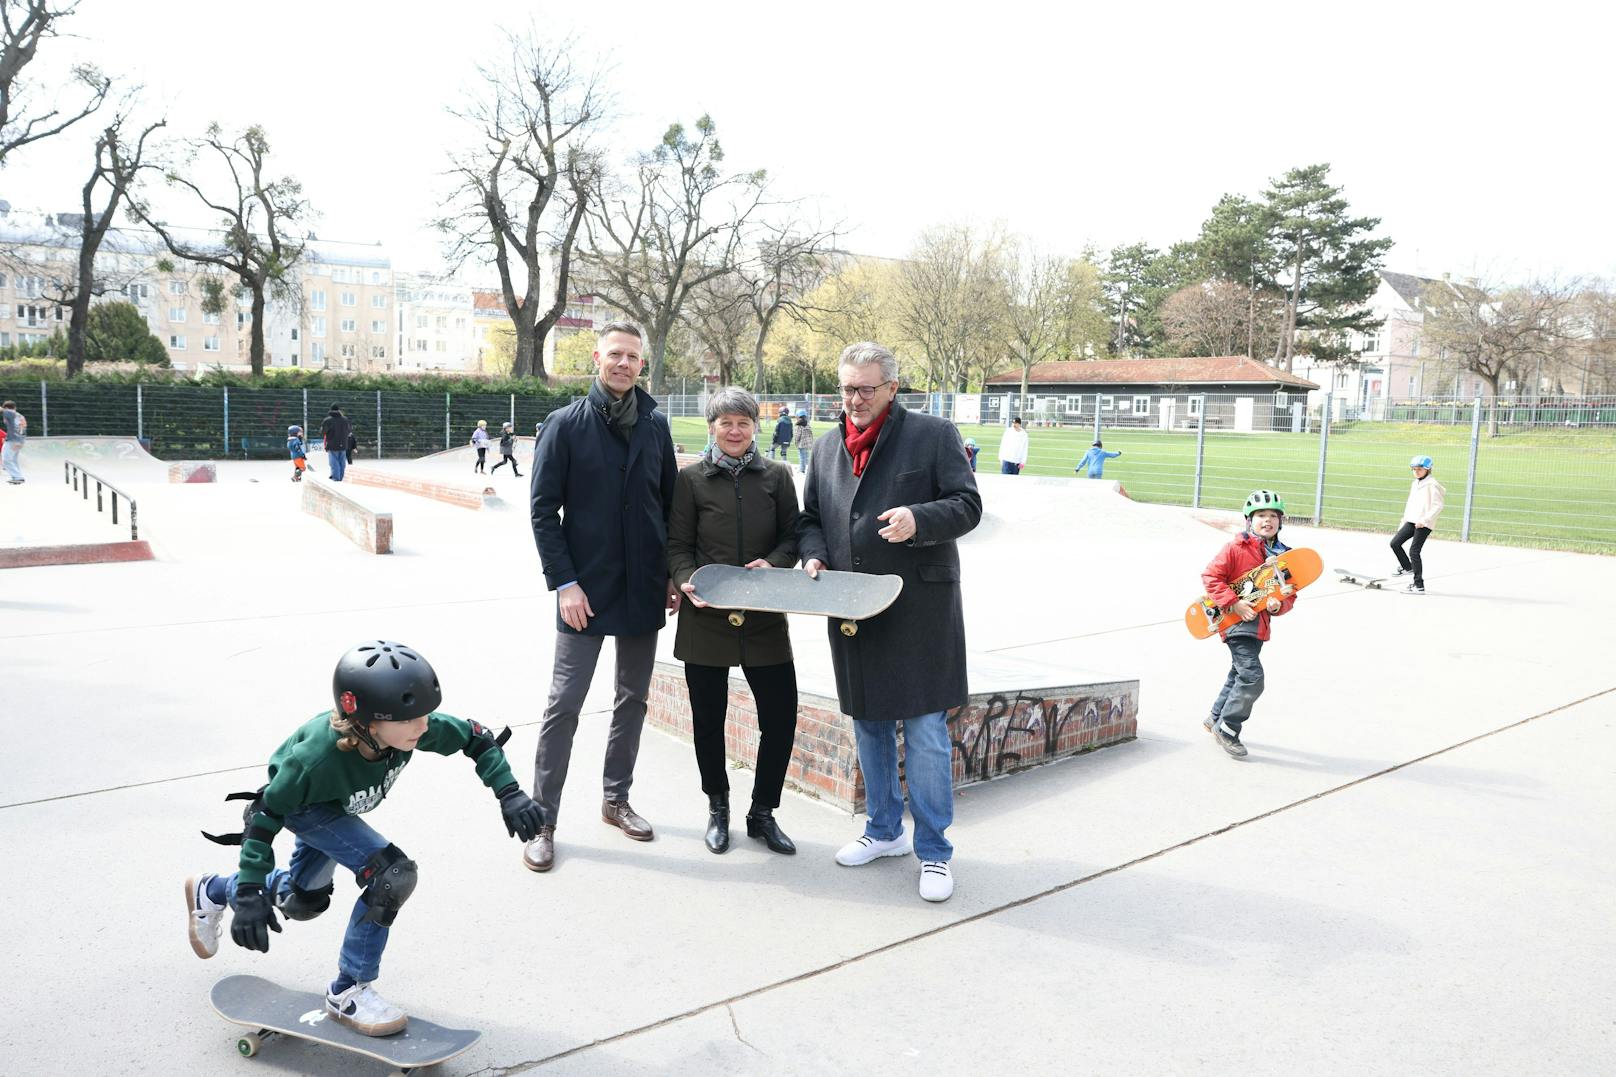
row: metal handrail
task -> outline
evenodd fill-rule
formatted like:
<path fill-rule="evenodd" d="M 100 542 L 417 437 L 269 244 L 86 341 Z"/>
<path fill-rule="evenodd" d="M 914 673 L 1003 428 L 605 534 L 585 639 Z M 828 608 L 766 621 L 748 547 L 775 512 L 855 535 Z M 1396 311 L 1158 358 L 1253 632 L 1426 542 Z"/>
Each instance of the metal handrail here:
<path fill-rule="evenodd" d="M 102 512 L 105 506 L 103 490 L 111 492 L 111 520 L 114 525 L 118 525 L 118 500 L 120 496 L 127 502 L 131 542 L 138 539 L 137 501 L 125 492 L 70 459 L 64 463 L 64 481 L 76 491 L 82 490 L 83 500 L 88 500 L 90 480 L 94 479 L 96 486 L 97 511 Z"/>

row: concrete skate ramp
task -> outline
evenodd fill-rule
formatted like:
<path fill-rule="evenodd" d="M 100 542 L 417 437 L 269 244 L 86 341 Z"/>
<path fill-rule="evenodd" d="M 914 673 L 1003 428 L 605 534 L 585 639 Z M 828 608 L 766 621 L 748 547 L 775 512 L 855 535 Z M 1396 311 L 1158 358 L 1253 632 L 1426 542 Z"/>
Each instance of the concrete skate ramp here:
<path fill-rule="evenodd" d="M 301 511 L 325 520 L 365 551 L 374 554 L 391 554 L 393 539 L 393 516 L 350 487 L 341 489 L 334 483 L 329 484 L 313 477 L 307 477 L 302 481 Z"/>
<path fill-rule="evenodd" d="M 48 467 L 53 477 L 59 478 L 65 461 L 70 460 L 110 482 L 167 482 L 167 465 L 153 457 L 134 437 L 96 436 L 92 437 L 29 437 L 24 445 L 21 456 L 25 474 L 33 472 L 37 478 L 43 478 L 42 470 Z"/>

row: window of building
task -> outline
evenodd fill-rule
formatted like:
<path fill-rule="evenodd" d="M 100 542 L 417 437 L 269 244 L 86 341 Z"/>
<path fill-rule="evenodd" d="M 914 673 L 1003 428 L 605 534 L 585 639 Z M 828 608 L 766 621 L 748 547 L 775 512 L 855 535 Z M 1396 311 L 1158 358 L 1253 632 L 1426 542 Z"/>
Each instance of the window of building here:
<path fill-rule="evenodd" d="M 372 320 L 370 324 L 370 331 L 373 333 L 382 333 L 386 331 L 386 324 L 385 320 Z"/>
<path fill-rule="evenodd" d="M 415 340 L 415 351 L 427 351 L 427 340 L 420 338 Z"/>
<path fill-rule="evenodd" d="M 1106 411 L 1111 411 L 1115 410 L 1115 401 L 1113 396 L 1100 396 L 1100 409 Z"/>
<path fill-rule="evenodd" d="M 1187 414 L 1192 417 L 1199 417 L 1202 413 L 1203 397 L 1198 395 L 1187 398 Z"/>
<path fill-rule="evenodd" d="M 0 332 L 0 347 L 10 346 L 11 342 L 11 334 L 7 332 Z"/>
<path fill-rule="evenodd" d="M 311 335 L 318 337 L 325 337 L 327 328 L 325 317 L 316 317 L 311 320 Z"/>
<path fill-rule="evenodd" d="M 19 289 L 26 297 L 33 298 L 40 296 L 44 283 L 43 278 L 35 276 L 20 277 L 18 283 Z"/>
<path fill-rule="evenodd" d="M 1069 395 L 1065 397 L 1064 411 L 1075 414 L 1081 412 L 1082 398 L 1080 395 Z"/>
<path fill-rule="evenodd" d="M 295 342 L 299 340 L 299 328 L 293 327 L 290 331 L 290 339 Z"/>
<path fill-rule="evenodd" d="M 386 350 L 385 346 L 379 345 L 373 345 L 371 348 L 371 357 L 374 359 L 386 359 Z"/>
<path fill-rule="evenodd" d="M 424 315 L 418 315 L 416 319 L 416 328 L 426 328 L 428 325 L 428 318 Z"/>
<path fill-rule="evenodd" d="M 350 359 L 356 357 L 356 346 L 353 344 L 342 344 L 340 347 L 340 354 L 343 359 Z"/>
<path fill-rule="evenodd" d="M 205 325 L 216 325 L 220 324 L 221 318 L 220 314 L 216 312 L 211 312 L 203 311 L 203 320 Z"/>
<path fill-rule="evenodd" d="M 446 342 L 442 340 L 437 340 L 435 350 L 440 353 L 446 352 Z"/>
<path fill-rule="evenodd" d="M 1367 333 L 1363 334 L 1361 351 L 1368 353 L 1379 353 L 1381 349 L 1380 344 L 1380 335 L 1378 331 L 1372 331 Z"/>
<path fill-rule="evenodd" d="M 247 312 L 242 312 L 238 311 L 236 315 L 236 325 L 238 329 L 244 328 L 250 320 L 250 314 Z"/>
<path fill-rule="evenodd" d="M 455 320 L 455 329 L 464 329 L 466 325 L 466 319 L 463 317 L 457 317 Z"/>
<path fill-rule="evenodd" d="M 7 277 L 4 273 L 0 273 L 0 288 L 4 288 L 7 287 Z"/>
<path fill-rule="evenodd" d="M 1151 403 L 1151 397 L 1147 395 L 1139 395 L 1133 397 L 1132 402 L 1133 411 L 1138 414 L 1149 414 Z"/>
<path fill-rule="evenodd" d="M 325 360 L 325 347 L 323 343 L 316 342 L 311 345 L 310 356 L 311 354 L 311 362 L 318 364 L 323 364 Z"/>
<path fill-rule="evenodd" d="M 172 350 L 187 350 L 186 337 L 182 334 L 170 334 L 168 347 Z"/>
<path fill-rule="evenodd" d="M 129 282 L 122 290 L 124 295 L 134 302 L 143 302 L 149 299 L 149 285 L 141 282 Z"/>
<path fill-rule="evenodd" d="M 1133 401 L 1131 397 L 1123 397 L 1116 402 L 1118 414 L 1131 414 Z"/>
<path fill-rule="evenodd" d="M 322 310 L 326 309 L 326 292 L 322 289 L 313 289 L 310 294 L 310 305 L 313 310 Z"/>
<path fill-rule="evenodd" d="M 350 333 L 356 331 L 356 320 L 351 318 L 341 319 L 340 326 L 340 331 Z"/>
<path fill-rule="evenodd" d="M 339 300 L 342 306 L 355 306 L 357 301 L 356 293 L 349 291 L 343 291 L 340 295 Z"/>
<path fill-rule="evenodd" d="M 347 282 L 349 278 L 349 270 L 345 267 L 337 267 L 332 270 L 331 275 L 332 279 L 337 282 Z"/>
<path fill-rule="evenodd" d="M 387 295 L 380 293 L 372 295 L 371 302 L 372 308 L 385 309 L 387 306 Z"/>
<path fill-rule="evenodd" d="M 218 336 L 206 336 L 203 341 L 203 347 L 205 352 L 218 352 L 220 349 L 220 342 Z"/>
<path fill-rule="evenodd" d="M 168 308 L 168 320 L 171 322 L 182 322 L 186 321 L 187 313 L 187 308 L 183 306 L 172 306 Z"/>
<path fill-rule="evenodd" d="M 169 294 L 182 296 L 187 294 L 187 290 L 186 283 L 181 280 L 170 280 L 169 285 Z"/>

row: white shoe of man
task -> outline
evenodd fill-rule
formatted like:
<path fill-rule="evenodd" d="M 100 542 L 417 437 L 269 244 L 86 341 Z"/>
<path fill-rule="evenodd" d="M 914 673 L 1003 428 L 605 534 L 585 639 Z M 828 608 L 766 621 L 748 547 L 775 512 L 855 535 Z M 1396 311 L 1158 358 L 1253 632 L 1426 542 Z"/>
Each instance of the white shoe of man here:
<path fill-rule="evenodd" d="M 406 1028 L 408 1017 L 403 1011 L 383 998 L 368 981 L 355 984 L 338 994 L 327 993 L 326 1008 L 338 1021 L 364 1035 L 380 1037 L 394 1034 Z"/>
<path fill-rule="evenodd" d="M 889 841 L 879 841 L 864 835 L 843 846 L 836 854 L 836 862 L 843 866 L 851 867 L 864 865 L 884 857 L 909 855 L 913 850 L 912 842 L 908 834 L 904 833 Z"/>
<path fill-rule="evenodd" d="M 918 890 L 921 897 L 929 902 L 940 902 L 948 900 L 953 893 L 954 885 L 949 863 L 945 861 L 922 861 L 920 869 Z"/>

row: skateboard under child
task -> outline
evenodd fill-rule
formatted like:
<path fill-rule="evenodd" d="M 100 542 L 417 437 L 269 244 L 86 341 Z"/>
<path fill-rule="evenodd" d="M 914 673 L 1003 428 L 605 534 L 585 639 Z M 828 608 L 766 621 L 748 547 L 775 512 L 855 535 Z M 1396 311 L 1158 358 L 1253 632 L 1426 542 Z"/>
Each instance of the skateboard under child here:
<path fill-rule="evenodd" d="M 744 624 L 746 612 L 763 612 L 812 614 L 840 620 L 841 634 L 851 637 L 857 633 L 859 621 L 874 617 L 889 607 L 903 589 L 901 576 L 821 570 L 816 578 L 799 569 L 762 568 L 752 569 L 716 564 L 701 567 L 689 578 L 696 596 L 713 607 L 732 611 L 727 618 L 737 629 Z"/>
<path fill-rule="evenodd" d="M 1230 589 L 1260 612 L 1269 597 L 1283 598 L 1319 579 L 1323 570 L 1322 559 L 1317 552 L 1305 547 L 1286 551 L 1246 572 L 1230 583 Z M 1190 605 L 1185 612 L 1185 624 L 1191 634 L 1200 639 L 1208 638 L 1240 621 L 1239 615 L 1213 601 L 1210 596 L 1204 595 Z"/>
<path fill-rule="evenodd" d="M 477 1030 L 446 1028 L 412 1015 L 404 1031 L 385 1037 L 366 1036 L 338 1022 L 327 1012 L 323 994 L 290 990 L 258 976 L 232 975 L 217 982 L 210 993 L 210 1002 L 223 1019 L 256 1030 L 239 1036 L 236 1050 L 244 1057 L 254 1057 L 262 1045 L 278 1035 L 316 1042 L 364 1056 L 398 1067 L 396 1073 L 405 1074 L 450 1060 L 472 1047 L 483 1035 Z"/>

